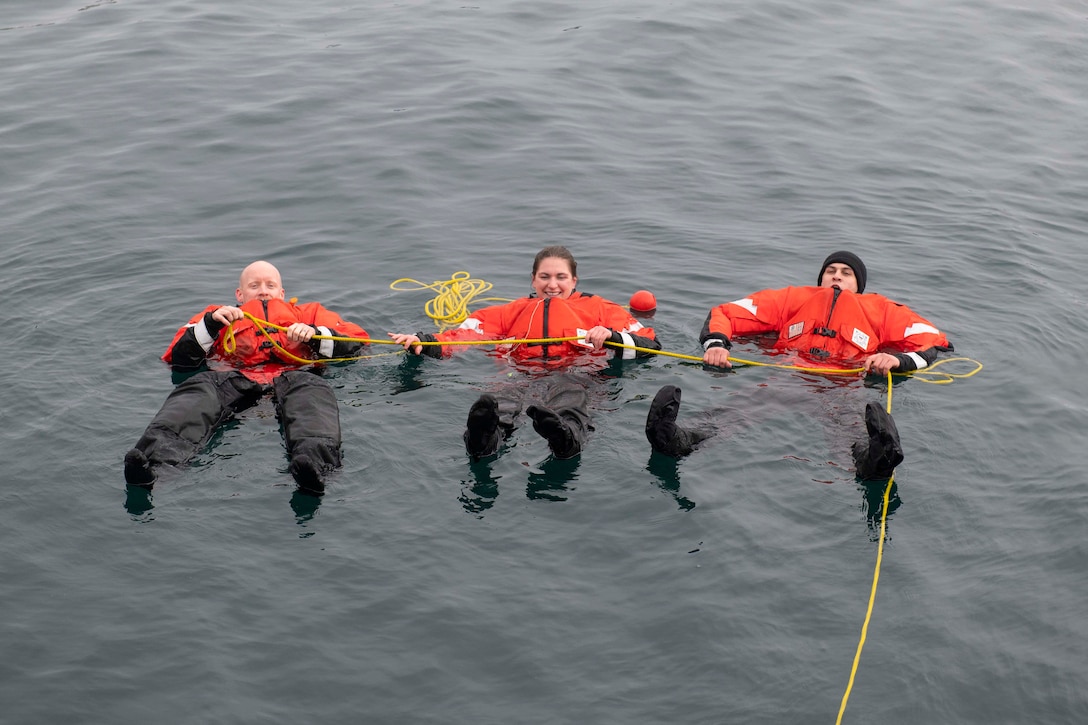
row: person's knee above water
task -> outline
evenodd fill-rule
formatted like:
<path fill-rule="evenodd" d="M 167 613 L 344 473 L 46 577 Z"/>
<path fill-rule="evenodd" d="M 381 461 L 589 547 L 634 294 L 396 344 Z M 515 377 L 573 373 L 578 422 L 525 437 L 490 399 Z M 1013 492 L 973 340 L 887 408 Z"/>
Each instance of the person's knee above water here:
<path fill-rule="evenodd" d="M 841 251 L 828 255 L 819 272 L 816 285 L 763 290 L 711 309 L 704 323 L 700 337 L 705 365 L 730 368 L 729 351 L 736 336 L 777 333 L 773 348 L 795 352 L 799 366 L 844 369 L 859 367 L 872 374 L 920 370 L 932 363 L 940 352 L 953 350 L 950 342 L 933 324 L 909 308 L 874 292 L 866 294 L 867 268 L 859 257 L 851 252 Z M 888 475 L 903 457 L 890 415 L 882 411 L 865 414 L 870 436 L 867 446 L 855 448 L 859 478 L 873 478 Z M 647 436 L 654 450 L 671 455 L 685 455 L 699 442 L 675 424 L 681 390 L 660 390 L 647 421 Z"/>
<path fill-rule="evenodd" d="M 125 455 L 126 482 L 150 487 L 162 467 L 181 465 L 206 444 L 216 427 L 242 409 L 254 404 L 271 386 L 287 445 L 291 473 L 301 487 L 314 491 L 323 490 L 325 472 L 340 465 L 340 428 L 335 396 L 325 380 L 299 368 L 325 360 L 357 356 L 367 337 L 366 331 L 315 302 L 300 304 L 287 300 L 279 271 L 267 261 L 255 261 L 242 271 L 235 294 L 237 305 L 210 305 L 179 329 L 162 357 L 176 372 L 197 372 L 175 388 L 134 448 Z M 343 336 L 357 341 L 324 339 Z"/>
<path fill-rule="evenodd" d="M 532 293 L 527 297 L 475 311 L 456 329 L 436 334 L 423 333 L 411 334 L 390 333 L 391 338 L 413 353 L 439 358 L 451 355 L 455 345 L 419 344 L 475 340 L 534 340 L 577 337 L 576 341 L 510 344 L 509 355 L 518 362 L 554 372 L 591 369 L 609 355 L 624 359 L 643 357 L 661 348 L 652 328 L 642 326 L 625 308 L 609 300 L 577 290 L 577 263 L 567 248 L 553 245 L 540 251 L 535 257 L 531 274 Z M 509 434 L 523 403 L 530 402 L 525 411 L 532 418 L 534 429 L 547 440 L 554 457 L 569 458 L 579 454 L 589 428 L 588 398 L 584 386 L 571 376 L 555 375 L 537 391 L 513 388 L 481 396 L 470 409 L 464 439 L 468 453 L 475 460 L 496 453 L 503 433 Z"/>

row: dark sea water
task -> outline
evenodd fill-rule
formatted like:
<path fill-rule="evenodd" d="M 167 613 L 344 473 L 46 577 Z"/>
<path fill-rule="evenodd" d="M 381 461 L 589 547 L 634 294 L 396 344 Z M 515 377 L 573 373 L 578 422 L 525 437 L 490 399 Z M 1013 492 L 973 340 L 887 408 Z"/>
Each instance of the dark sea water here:
<path fill-rule="evenodd" d="M 443 362 L 380 356 L 330 370 L 344 430 L 344 465 L 321 500 L 296 494 L 271 402 L 249 409 L 187 467 L 143 498 L 126 496 L 121 462 L 173 385 L 160 356 L 177 328 L 207 304 L 231 302 L 240 268 L 259 257 L 280 266 L 289 295 L 320 301 L 378 335 L 435 328 L 422 312 L 429 293 L 390 290 L 393 279 L 443 280 L 464 269 L 508 298 L 526 294 L 532 255 L 547 243 L 566 243 L 579 259 L 580 288 L 623 302 L 644 287 L 660 300 L 653 324 L 666 350 L 692 355 L 708 308 L 765 287 L 812 283 L 827 252 L 850 248 L 868 262 L 870 287 L 930 317 L 983 372 L 946 386 L 911 379 L 894 387 L 892 407 L 905 447 L 870 626 L 843 723 L 1088 723 L 1088 489 L 1085 472 L 1088 239 L 1088 3 L 997 0 L 570 2 L 211 2 L 207 0 L 9 0 L 0 6 L 0 287 L 4 299 L 0 514 L 0 721 L 7 723 L 835 723 L 869 600 L 880 537 L 876 493 L 854 482 L 846 450 L 867 402 L 884 400 L 885 386 L 748 366 L 727 374 L 667 356 L 623 367 L 595 390 L 595 432 L 580 458 L 558 463 L 528 426 L 491 465 L 469 465 L 460 437 L 468 407 L 480 391 L 511 379 L 511 369 L 476 349 Z M 712 410 L 721 434 L 678 464 L 651 457 L 642 429 L 652 394 L 665 383 L 683 387 L 685 421 Z M 737 356 L 767 359 L 751 342 Z"/>

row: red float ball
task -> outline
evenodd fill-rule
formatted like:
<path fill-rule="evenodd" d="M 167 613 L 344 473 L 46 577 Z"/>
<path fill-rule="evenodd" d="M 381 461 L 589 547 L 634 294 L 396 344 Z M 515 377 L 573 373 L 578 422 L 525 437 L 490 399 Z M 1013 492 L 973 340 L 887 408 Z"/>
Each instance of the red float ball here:
<path fill-rule="evenodd" d="M 646 290 L 639 290 L 631 296 L 629 305 L 632 310 L 637 312 L 648 313 L 654 311 L 657 305 L 655 296 L 650 292 Z"/>

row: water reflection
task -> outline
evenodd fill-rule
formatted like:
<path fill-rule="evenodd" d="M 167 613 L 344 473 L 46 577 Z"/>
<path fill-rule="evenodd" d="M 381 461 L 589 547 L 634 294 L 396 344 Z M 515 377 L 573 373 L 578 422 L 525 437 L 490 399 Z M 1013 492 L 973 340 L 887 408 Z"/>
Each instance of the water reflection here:
<path fill-rule="evenodd" d="M 462 491 L 458 498 L 465 511 L 478 515 L 494 506 L 497 497 L 499 493 L 498 482 L 501 477 L 493 475 L 489 462 L 485 461 L 469 463 L 469 469 L 472 481 L 462 480 Z"/>
<path fill-rule="evenodd" d="M 526 491 L 526 496 L 531 500 L 566 501 L 567 497 L 562 495 L 570 490 L 568 484 L 577 479 L 577 471 L 581 461 L 581 455 L 568 459 L 558 459 L 550 457 L 542 463 L 539 470 L 530 470 Z"/>
<path fill-rule="evenodd" d="M 421 378 L 425 368 L 425 357 L 421 355 L 403 355 L 396 366 L 388 369 L 384 376 L 388 385 L 390 394 L 394 395 L 418 390 L 429 385 Z"/>
<path fill-rule="evenodd" d="M 883 506 L 884 494 L 890 480 L 882 478 L 873 480 L 858 480 L 857 483 L 863 494 L 862 506 L 872 542 L 879 541 Z M 892 516 L 902 503 L 898 493 L 898 485 L 894 478 L 891 481 L 891 489 L 889 496 L 886 520 L 890 522 Z"/>
<path fill-rule="evenodd" d="M 315 515 L 323 499 L 321 495 L 316 494 L 295 488 L 290 499 L 290 506 L 296 518 L 296 523 L 301 526 L 305 526 Z"/>
<path fill-rule="evenodd" d="M 531 500 L 562 502 L 567 500 L 567 495 L 573 488 L 569 485 L 578 478 L 578 470 L 581 464 L 581 455 L 568 459 L 558 459 L 550 456 L 536 469 L 529 468 L 526 486 L 526 497 Z M 492 471 L 491 464 L 496 457 L 490 457 L 481 461 L 468 463 L 470 478 L 461 481 L 462 489 L 458 499 L 465 511 L 479 516 L 494 506 L 499 493 L 499 481 L 503 478 Z"/>
<path fill-rule="evenodd" d="M 652 452 L 645 469 L 658 478 L 658 487 L 673 499 L 681 510 L 691 511 L 697 504 L 679 493 L 680 486 L 679 473 L 679 467 L 680 459 L 658 453 Z"/>
<path fill-rule="evenodd" d="M 152 518 L 148 513 L 154 508 L 152 492 L 150 488 L 128 484 L 126 484 L 126 495 L 124 505 L 125 510 L 132 516 L 146 521 Z"/>

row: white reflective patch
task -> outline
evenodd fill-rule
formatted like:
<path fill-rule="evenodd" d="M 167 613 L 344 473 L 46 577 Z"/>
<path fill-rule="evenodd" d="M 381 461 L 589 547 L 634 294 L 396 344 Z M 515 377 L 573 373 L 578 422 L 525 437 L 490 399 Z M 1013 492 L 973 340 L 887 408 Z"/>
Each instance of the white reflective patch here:
<path fill-rule="evenodd" d="M 319 340 L 318 354 L 325 358 L 329 358 L 333 357 L 334 347 L 334 340 Z M 318 326 L 319 334 L 330 337 L 332 336 L 332 330 L 325 326 Z"/>
<path fill-rule="evenodd" d="M 578 328 L 576 331 L 576 335 L 578 335 L 580 339 L 573 341 L 576 344 L 587 347 L 592 347 L 592 345 L 586 341 L 585 337 L 588 334 L 588 330 Z"/>
<path fill-rule="evenodd" d="M 797 322 L 789 326 L 787 332 L 787 338 L 790 339 L 796 337 L 801 334 L 804 330 L 804 323 L 803 321 Z"/>
<path fill-rule="evenodd" d="M 915 361 L 916 369 L 921 369 L 925 368 L 929 365 L 926 360 L 916 353 L 911 352 L 907 353 L 908 357 Z"/>
<path fill-rule="evenodd" d="M 904 337 L 908 337 L 915 334 L 929 333 L 940 334 L 938 329 L 930 325 L 922 323 L 916 323 L 905 329 Z"/>
<path fill-rule="evenodd" d="M 747 310 L 753 315 L 757 315 L 757 307 L 751 298 L 746 298 L 734 301 L 731 303 Z"/>
<path fill-rule="evenodd" d="M 860 348 L 867 351 L 869 348 L 870 337 L 859 329 L 855 328 L 852 335 L 852 342 Z"/>
<path fill-rule="evenodd" d="M 469 329 L 477 332 L 481 332 L 481 323 L 479 319 L 473 318 L 468 318 L 460 325 L 459 329 Z"/>
<path fill-rule="evenodd" d="M 630 348 L 636 346 L 634 338 L 629 333 L 621 332 L 621 337 L 625 345 L 632 346 L 625 348 L 621 348 L 618 352 L 622 353 L 621 358 L 628 360 L 636 358 L 636 351 Z"/>
<path fill-rule="evenodd" d="M 196 339 L 206 354 L 215 342 L 215 338 L 211 336 L 206 326 L 203 317 L 193 326 Z"/>

